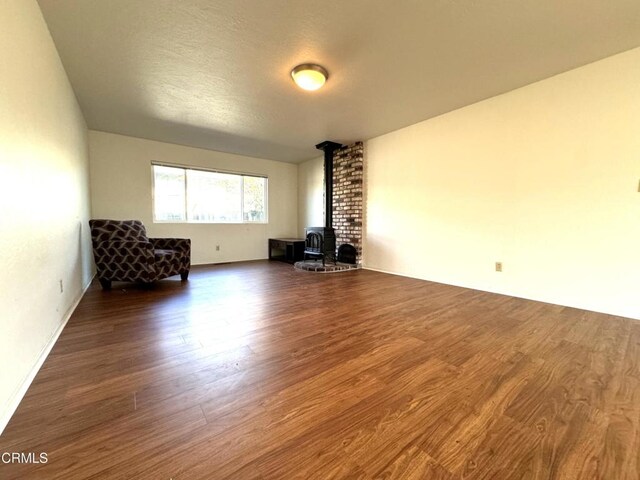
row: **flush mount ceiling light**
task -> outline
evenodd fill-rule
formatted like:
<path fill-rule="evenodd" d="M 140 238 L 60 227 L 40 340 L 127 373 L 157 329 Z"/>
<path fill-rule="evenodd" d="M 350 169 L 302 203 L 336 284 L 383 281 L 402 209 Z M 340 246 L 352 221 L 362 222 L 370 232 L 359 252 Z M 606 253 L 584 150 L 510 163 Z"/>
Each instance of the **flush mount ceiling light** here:
<path fill-rule="evenodd" d="M 294 81 L 300 88 L 311 91 L 317 90 L 322 87 L 328 78 L 328 73 L 326 69 L 319 65 L 315 64 L 302 64 L 297 66 L 292 70 L 291 75 Z"/>

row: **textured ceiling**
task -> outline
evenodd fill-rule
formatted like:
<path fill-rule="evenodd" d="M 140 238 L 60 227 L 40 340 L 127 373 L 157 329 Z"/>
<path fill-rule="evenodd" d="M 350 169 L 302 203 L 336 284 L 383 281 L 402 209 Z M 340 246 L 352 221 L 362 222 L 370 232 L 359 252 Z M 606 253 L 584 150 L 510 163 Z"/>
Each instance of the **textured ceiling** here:
<path fill-rule="evenodd" d="M 640 45 L 640 0 L 401 0 L 40 0 L 39 2 L 90 129 L 296 163 L 318 155 L 313 145 L 326 139 L 345 142 L 371 138 Z M 320 63 L 331 72 L 326 87 L 314 93 L 296 88 L 288 74 L 293 66 L 307 62 Z"/>

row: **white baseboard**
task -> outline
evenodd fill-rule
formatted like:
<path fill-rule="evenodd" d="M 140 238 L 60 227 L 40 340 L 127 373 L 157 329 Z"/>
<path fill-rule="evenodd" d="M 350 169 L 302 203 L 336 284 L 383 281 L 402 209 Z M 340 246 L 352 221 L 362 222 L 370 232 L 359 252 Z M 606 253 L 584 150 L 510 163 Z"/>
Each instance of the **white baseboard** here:
<path fill-rule="evenodd" d="M 60 324 L 40 353 L 36 362 L 27 376 L 23 381 L 21 386 L 18 388 L 9 402 L 7 408 L 0 416 L 0 435 L 1 435 L 15 412 L 34 379 L 59 337 L 93 280 L 93 275 L 89 282 L 83 289 L 78 297 L 67 311 Z"/>
<path fill-rule="evenodd" d="M 599 313 L 627 318 L 640 321 L 640 317 L 634 311 L 630 311 L 624 308 L 602 308 L 597 305 L 593 305 L 571 302 L 564 302 L 554 298 L 549 298 L 529 296 L 496 289 L 495 290 L 483 289 L 473 286 L 455 283 L 447 283 L 440 281 L 427 278 L 414 276 L 397 272 L 363 266 L 363 269 L 377 272 L 426 281 L 463 288 L 491 293 L 544 303 L 562 306 Z"/>

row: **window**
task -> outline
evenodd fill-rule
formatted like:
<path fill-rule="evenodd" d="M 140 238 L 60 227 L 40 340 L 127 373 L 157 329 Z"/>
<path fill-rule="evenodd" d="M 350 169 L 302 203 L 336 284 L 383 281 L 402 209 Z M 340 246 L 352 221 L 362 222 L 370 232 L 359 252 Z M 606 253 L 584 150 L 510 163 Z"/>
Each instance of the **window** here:
<path fill-rule="evenodd" d="M 158 222 L 233 223 L 267 223 L 267 177 L 262 177 L 159 165 L 152 165 L 154 182 L 154 220 Z"/>

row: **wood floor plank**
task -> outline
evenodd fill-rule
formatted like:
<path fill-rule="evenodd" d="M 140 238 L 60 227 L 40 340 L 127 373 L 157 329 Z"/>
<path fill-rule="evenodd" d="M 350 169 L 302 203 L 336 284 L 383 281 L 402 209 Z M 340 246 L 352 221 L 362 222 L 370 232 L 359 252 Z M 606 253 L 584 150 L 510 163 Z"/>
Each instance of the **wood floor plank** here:
<path fill-rule="evenodd" d="M 300 272 L 280 262 L 259 261 L 193 268 L 189 282 L 165 279 L 149 290 L 122 282 L 106 293 L 95 283 L 86 293 L 0 439 L 0 452 L 46 452 L 47 464 L 0 464 L 0 478 L 5 479 L 324 479 L 569 479 L 640 480 L 640 321 L 364 270 L 328 275 Z"/>
<path fill-rule="evenodd" d="M 421 480 L 425 478 L 443 480 L 454 478 L 452 474 L 446 470 L 422 450 L 413 444 L 404 449 L 374 476 L 372 477 L 377 480 L 395 479 L 400 480 Z"/>

